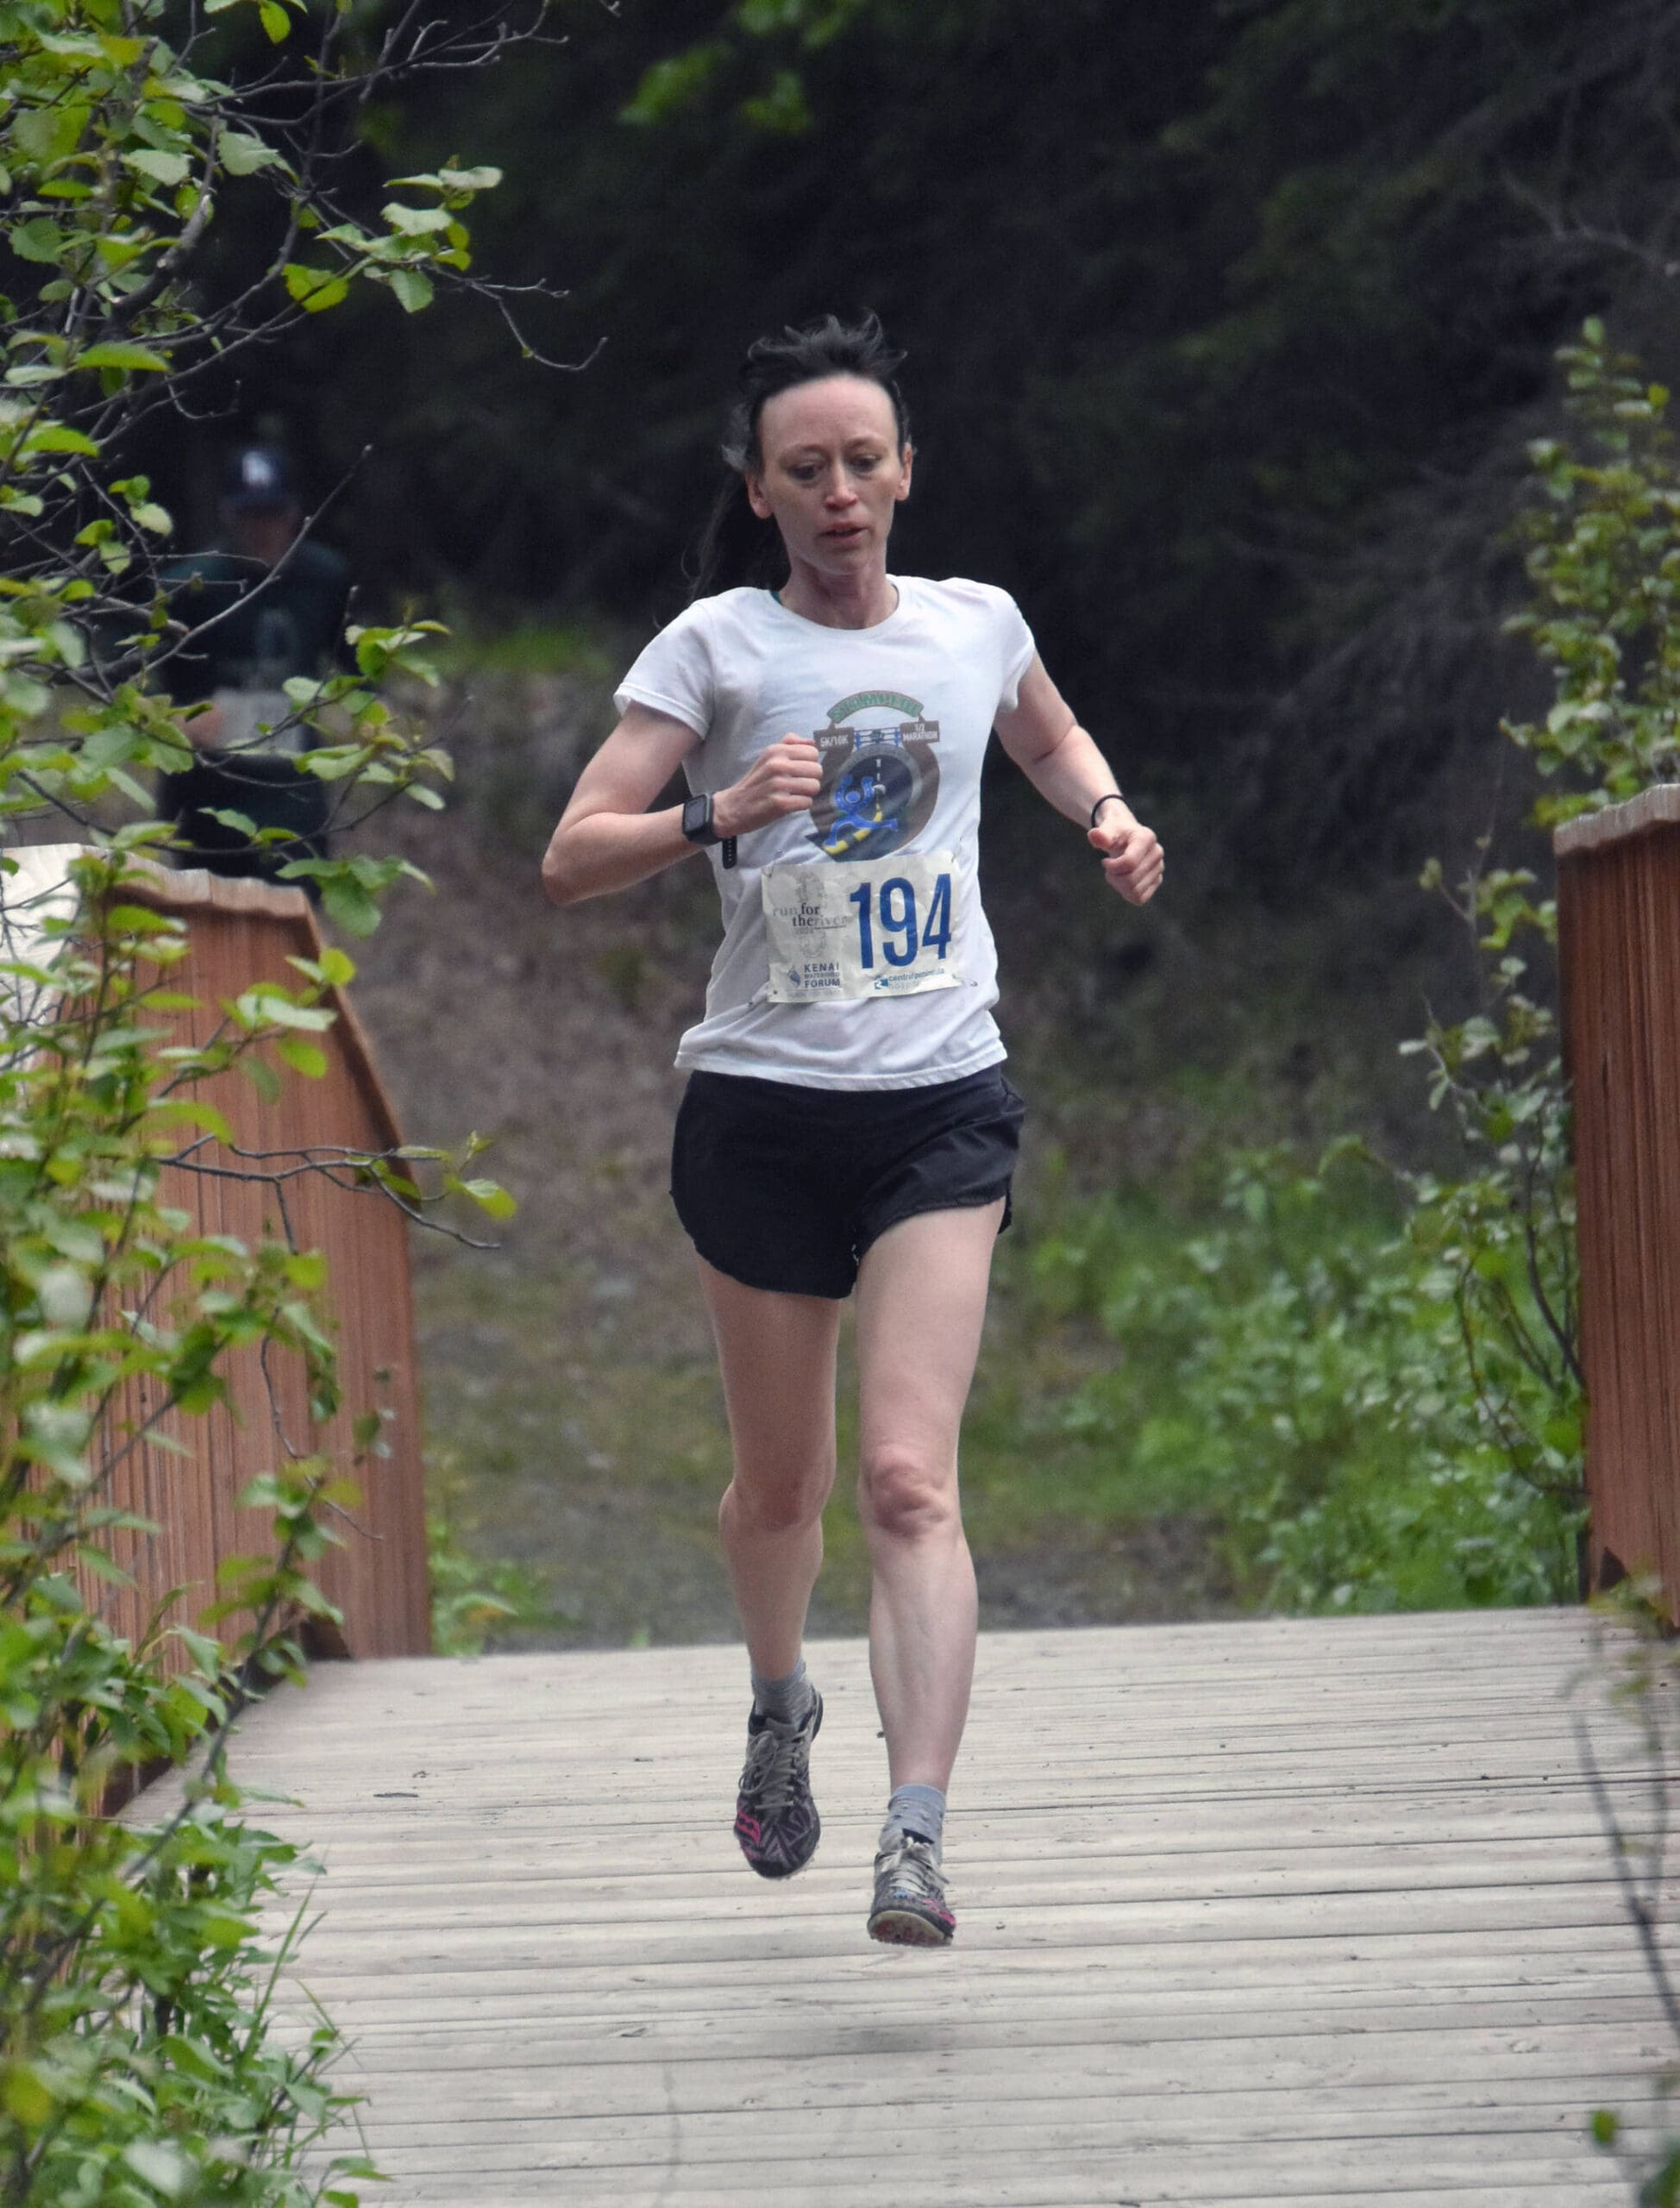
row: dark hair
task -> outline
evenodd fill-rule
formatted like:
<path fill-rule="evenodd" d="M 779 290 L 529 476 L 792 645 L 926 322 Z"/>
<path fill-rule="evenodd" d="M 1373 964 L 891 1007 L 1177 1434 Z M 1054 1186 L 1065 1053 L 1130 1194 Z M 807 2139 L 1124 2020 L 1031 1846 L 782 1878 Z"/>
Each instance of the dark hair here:
<path fill-rule="evenodd" d="M 910 440 L 908 411 L 895 377 L 905 355 L 887 343 L 878 317 L 872 313 L 856 324 L 845 324 L 831 314 L 799 329 L 787 327 L 780 337 L 762 336 L 749 347 L 737 377 L 737 397 L 730 410 L 722 453 L 730 474 L 720 490 L 699 544 L 691 579 L 690 600 L 741 584 L 772 585 L 784 569 L 780 536 L 774 522 L 759 520 L 746 498 L 744 474 L 762 465 L 758 426 L 767 400 L 799 385 L 834 376 L 854 376 L 876 383 L 892 400 L 900 452 Z"/>

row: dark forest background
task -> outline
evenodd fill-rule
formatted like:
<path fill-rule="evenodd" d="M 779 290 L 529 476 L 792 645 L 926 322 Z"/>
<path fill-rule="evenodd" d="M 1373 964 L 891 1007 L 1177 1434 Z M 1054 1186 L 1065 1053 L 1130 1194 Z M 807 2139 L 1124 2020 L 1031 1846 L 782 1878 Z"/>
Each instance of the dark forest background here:
<path fill-rule="evenodd" d="M 681 564 L 717 478 L 716 446 L 735 362 L 759 330 L 825 310 L 877 310 L 904 347 L 921 461 L 896 563 L 1000 580 L 1020 597 L 1061 684 L 1132 775 L 1184 796 L 1268 881 L 1412 862 L 1466 802 L 1464 763 L 1533 678 L 1498 632 L 1521 576 L 1503 531 L 1521 494 L 1525 444 L 1556 419 L 1555 347 L 1596 310 L 1658 371 L 1673 346 L 1680 15 L 1659 0 L 1099 0 L 560 1 L 542 45 L 366 116 L 369 148 L 419 170 L 455 154 L 506 171 L 477 222 L 479 266 L 563 294 L 519 309 L 529 358 L 499 317 L 469 302 L 411 319 L 367 297 L 241 367 L 221 425 L 156 456 L 189 534 L 211 531 L 216 455 L 239 430 L 280 429 L 321 494 L 348 477 L 324 527 L 348 549 L 369 605 L 414 602 L 489 625 L 603 618 L 633 641 L 681 604 Z"/>
<path fill-rule="evenodd" d="M 358 997 L 411 1137 L 451 1140 L 469 1113 L 520 1209 L 490 1255 L 421 1246 L 417 1282 L 435 1501 L 474 1565 L 529 1571 L 517 1631 L 592 1642 L 731 1633 L 711 1527 L 728 1458 L 711 1352 L 666 1194 L 674 1037 L 699 1001 L 716 924 L 705 869 L 675 868 L 629 894 L 553 913 L 539 900 L 536 862 L 580 763 L 610 724 L 612 677 L 685 597 L 684 567 L 721 474 L 718 447 L 737 361 L 755 334 L 824 312 L 877 310 L 903 347 L 919 460 L 894 564 L 1003 582 L 1020 599 L 1052 671 L 1172 854 L 1170 893 L 1138 913 L 1104 892 L 1079 836 L 1000 768 L 987 791 L 985 893 L 1003 956 L 1002 1029 L 1032 1112 L 963 1457 L 988 1624 L 1203 1615 L 1231 1606 L 1375 1608 L 1556 1599 L 1573 1588 L 1573 1506 L 1539 1494 L 1474 1425 L 1456 1317 L 1399 1181 L 1363 1167 L 1321 1181 L 1315 1161 L 1344 1132 L 1401 1170 L 1478 1171 L 1401 1039 L 1489 1002 L 1473 928 L 1418 886 L 1422 862 L 1550 864 L 1528 816 L 1534 768 L 1500 723 L 1545 718 L 1552 679 L 1506 618 L 1531 600 L 1518 522 L 1546 492 L 1528 447 L 1570 430 L 1559 350 L 1593 314 L 1664 384 L 1680 348 L 1680 9 L 1655 0 L 555 0 L 535 42 L 368 107 L 335 192 L 377 224 L 385 179 L 458 160 L 505 172 L 473 210 L 474 273 L 530 288 L 505 304 L 449 293 L 412 317 L 369 287 L 228 366 L 214 406 L 142 454 L 186 543 L 213 535 L 219 463 L 241 436 L 283 436 L 353 568 L 363 618 L 412 609 L 452 624 L 440 690 L 403 696 L 459 762 L 448 812 L 398 808 L 371 829 L 427 871 L 358 953 Z M 230 194 L 207 243 L 207 297 L 260 264 L 273 206 Z M 819 1619 L 826 1630 L 860 1630 L 868 1572 L 856 1521 L 836 1507 Z M 274 65 L 242 11 L 214 18 L 251 74 Z M 355 0 L 353 33 L 370 47 L 398 16 L 397 0 Z M 1560 1463 L 1574 1446 L 1548 1395 L 1536 1414 Z"/>
<path fill-rule="evenodd" d="M 717 1537 L 731 1441 L 704 1301 L 668 1195 L 675 1039 L 701 1005 L 718 935 L 712 869 L 680 861 L 612 895 L 555 909 L 541 895 L 540 860 L 582 765 L 611 725 L 615 677 L 683 600 L 685 568 L 718 480 L 731 372 L 750 339 L 784 323 L 876 310 L 907 353 L 918 486 L 895 564 L 1007 585 L 1171 864 L 1164 889 L 1137 909 L 1113 895 L 1081 822 L 989 762 L 981 881 L 1000 952 L 999 1026 L 1027 1107 L 1011 1226 L 999 1243 L 960 1452 L 987 1631 L 1274 1613 L 1330 1615 L 1571 1602 L 1659 1553 L 1665 1503 L 1651 1496 L 1589 1515 L 1585 1377 L 1608 1354 L 1623 1402 L 1610 1403 L 1610 1492 L 1637 1428 L 1626 1383 L 1656 1342 L 1662 1174 L 1611 1192 L 1591 1161 L 1579 1245 L 1548 832 L 1680 776 L 1680 5 L 1675 0 L 13 0 L 0 9 L 0 2165 L 34 2199 L 301 2200 L 360 2161 L 322 2174 L 330 2023 L 263 2029 L 304 1918 L 259 1942 L 292 1850 L 245 1823 L 223 1752 L 261 1684 L 300 1664 L 325 1598 L 308 1582 L 385 1476 L 382 1421 L 333 1339 L 364 1298 L 421 1381 L 435 1639 L 441 1652 L 492 1645 L 647 1646 L 738 1638 Z M 257 962 L 218 1011 L 160 986 L 186 948 L 176 902 L 130 872 L 154 808 L 196 810 L 319 892 L 323 958 Z M 273 1377 L 270 1470 L 236 1499 L 271 1520 L 275 1552 L 223 1559 L 206 1625 L 250 1622 L 249 1655 L 187 1633 L 168 1597 L 128 1640 L 116 1558 L 179 1556 L 254 1370 Z M 292 454 L 312 531 L 346 554 L 355 586 L 338 674 L 216 700 L 203 720 L 191 693 L 337 649 L 336 561 L 278 596 L 236 595 L 248 569 L 173 563 L 241 530 L 226 463 L 254 437 Z M 328 1072 L 326 999 L 351 988 L 401 1139 L 376 1157 L 321 1140 L 345 1106 L 301 1115 L 279 1075 Z M 289 1198 L 323 1177 L 377 1187 L 433 1233 L 332 1270 L 293 1235 L 324 1215 Z M 857 1635 L 874 1598 L 872 1554 L 843 1476 L 824 1523 L 813 1631 Z M 1663 1124 L 1648 1077 L 1591 1021 L 1570 1023 L 1576 1059 L 1638 1132 Z M 1641 1869 L 1587 1755 L 1623 1896 L 1660 1977 L 1660 1851 Z M 1655 908 L 1619 861 L 1586 860 L 1605 917 L 1661 979 Z M 1597 931 L 1562 931 L 1574 1011 L 1633 1000 Z M 1680 2200 L 1680 2150 L 1636 2171 L 1646 2134 L 1593 2116 L 1641 2199 Z M 188 746 L 255 725 L 231 781 L 174 785 Z M 210 1758 L 154 1830 L 131 1821 L 130 1781 Z M 860 1443 L 852 1329 L 840 1331 L 835 1434 L 848 1473 Z M 1660 1678 L 1643 1658 L 1625 1671 L 1660 1785 Z M 238 1144 L 215 1105 L 236 1067 L 260 1100 Z M 260 470 L 242 557 L 280 549 Z M 1595 1312 L 1606 1251 L 1634 1282 L 1615 1313 Z M 1521 1688 L 1487 1705 L 1514 1740 Z"/>

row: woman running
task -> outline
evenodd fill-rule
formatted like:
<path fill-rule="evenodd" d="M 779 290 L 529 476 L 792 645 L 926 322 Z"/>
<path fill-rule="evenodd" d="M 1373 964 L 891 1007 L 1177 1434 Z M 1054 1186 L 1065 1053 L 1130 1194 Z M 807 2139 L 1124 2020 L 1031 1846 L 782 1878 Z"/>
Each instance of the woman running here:
<path fill-rule="evenodd" d="M 887 537 L 912 477 L 908 417 L 878 320 L 848 328 L 832 317 L 750 348 L 724 453 L 731 472 L 705 536 L 701 577 L 693 603 L 642 652 L 615 695 L 620 720 L 581 776 L 543 861 L 545 891 L 559 905 L 618 890 L 705 850 L 720 893 L 724 925 L 701 1020 L 682 1037 L 676 1063 L 691 1074 L 675 1128 L 671 1192 L 695 1252 L 719 1356 L 734 1463 L 719 1513 L 723 1547 L 749 1659 L 753 1701 L 734 1829 L 749 1865 L 765 1878 L 789 1877 L 812 1860 L 820 1832 L 808 1771 L 823 1705 L 800 1653 L 836 1463 L 834 1409 L 839 1305 L 856 1289 L 860 1417 L 859 1505 L 873 1569 L 869 1656 L 891 1778 L 867 1929 L 877 1941 L 941 1946 L 956 1931 L 941 1863 L 946 1792 L 969 1704 L 978 1603 L 958 1497 L 958 1431 L 979 1349 L 994 1238 L 1007 1225 L 1023 1104 L 1001 1072 L 994 948 L 978 894 L 981 767 L 992 731 L 1045 800 L 1085 831 L 1112 888 L 1140 905 L 1160 886 L 1164 858 L 1045 672 L 1016 604 L 994 586 L 888 574 Z M 683 805 L 648 810 L 679 766 L 693 794 Z"/>

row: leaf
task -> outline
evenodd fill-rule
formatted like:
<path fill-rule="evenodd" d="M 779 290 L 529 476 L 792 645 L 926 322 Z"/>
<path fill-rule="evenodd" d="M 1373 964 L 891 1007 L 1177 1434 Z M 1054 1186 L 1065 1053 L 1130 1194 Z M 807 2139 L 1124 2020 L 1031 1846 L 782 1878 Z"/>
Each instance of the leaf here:
<path fill-rule="evenodd" d="M 290 22 L 285 9 L 278 0 L 260 0 L 259 12 L 263 29 L 273 44 L 283 43 L 289 34 Z"/>
<path fill-rule="evenodd" d="M 32 2130 L 47 2123 L 56 2105 L 53 2092 L 33 2067 L 21 2061 L 9 2064 L 0 2073 L 0 2104 L 17 2122 Z"/>
<path fill-rule="evenodd" d="M 328 1070 L 328 1058 L 320 1047 L 298 1035 L 288 1034 L 281 1038 L 278 1044 L 279 1054 L 293 1070 L 309 1078 L 320 1080 Z"/>
<path fill-rule="evenodd" d="M 390 279 L 390 287 L 406 312 L 412 314 L 420 311 L 431 304 L 434 295 L 434 287 L 429 276 L 420 269 L 402 267 L 392 271 Z"/>
<path fill-rule="evenodd" d="M 49 423 L 34 431 L 29 437 L 26 449 L 31 453 L 59 452 L 87 457 L 97 457 L 101 448 L 95 442 L 78 430 L 60 423 Z"/>
<path fill-rule="evenodd" d="M 166 371 L 171 364 L 166 357 L 153 348 L 130 341 L 110 341 L 93 345 L 76 358 L 75 366 L 81 368 Z"/>
<path fill-rule="evenodd" d="M 127 1585 L 133 1584 L 131 1577 L 115 1563 L 107 1552 L 85 1540 L 78 1543 L 76 1553 L 78 1570 L 85 1571 L 92 1578 L 103 1583 Z"/>
<path fill-rule="evenodd" d="M 22 260 L 42 264 L 51 264 L 57 261 L 63 248 L 64 235 L 59 226 L 45 216 L 32 218 L 12 228 L 9 233 L 9 243 L 14 253 Z"/>
<path fill-rule="evenodd" d="M 123 2150 L 123 2160 L 135 2173 L 167 2199 L 179 2199 L 193 2183 L 193 2171 L 178 2149 L 156 2141 L 137 2140 L 130 2142 Z"/>
<path fill-rule="evenodd" d="M 253 989 L 243 994 L 235 1003 L 240 1016 L 254 1024 L 265 1023 L 314 1032 L 325 1032 L 334 1025 L 338 1016 L 331 1007 L 306 1006 L 294 1002 L 273 988 Z"/>
<path fill-rule="evenodd" d="M 799 135 L 812 129 L 814 122 L 799 75 L 791 69 L 778 70 L 767 92 L 742 101 L 741 112 L 743 119 L 767 134 L 786 136 Z"/>
<path fill-rule="evenodd" d="M 281 1082 L 273 1068 L 259 1057 L 248 1052 L 237 1060 L 240 1070 L 265 1102 L 273 1103 L 278 1101 L 281 1094 Z"/>
<path fill-rule="evenodd" d="M 225 130 L 216 142 L 222 165 L 230 175 L 242 176 L 253 173 L 266 166 L 284 163 L 280 153 L 254 134 L 235 130 Z"/>
<path fill-rule="evenodd" d="M 342 302 L 348 295 L 348 279 L 335 272 L 310 267 L 304 264 L 286 263 L 282 273 L 291 298 L 310 312 L 320 312 Z M 278 0 L 266 0 L 266 4 L 278 9 Z"/>
<path fill-rule="evenodd" d="M 380 918 L 379 906 L 367 889 L 352 877 L 342 876 L 323 880 L 321 884 L 322 903 L 331 919 L 348 933 L 363 938 L 376 932 Z"/>
<path fill-rule="evenodd" d="M 656 61 L 645 72 L 630 102 L 618 110 L 619 121 L 643 126 L 655 125 L 697 104 L 713 79 L 731 59 L 731 47 L 724 41 L 713 40 L 693 46 L 684 53 Z"/>
<path fill-rule="evenodd" d="M 176 153 L 145 148 L 124 154 L 122 158 L 125 166 L 166 186 L 176 186 L 185 181 L 190 172 L 190 165 L 185 155 Z"/>
<path fill-rule="evenodd" d="M 493 1181 L 484 1178 L 461 1180 L 452 1176 L 447 1177 L 447 1185 L 452 1189 L 468 1197 L 490 1217 L 502 1219 L 512 1216 L 517 1209 L 517 1201 L 508 1191 Z"/>
<path fill-rule="evenodd" d="M 389 179 L 392 188 L 423 188 L 440 191 L 473 193 L 494 188 L 501 183 L 504 172 L 499 167 L 485 166 L 461 168 L 447 166 L 442 171 L 405 175 Z"/>
<path fill-rule="evenodd" d="M 392 229 L 404 235 L 417 236 L 448 232 L 454 218 L 442 208 L 413 209 L 394 202 L 386 204 L 381 210 L 382 216 Z"/>

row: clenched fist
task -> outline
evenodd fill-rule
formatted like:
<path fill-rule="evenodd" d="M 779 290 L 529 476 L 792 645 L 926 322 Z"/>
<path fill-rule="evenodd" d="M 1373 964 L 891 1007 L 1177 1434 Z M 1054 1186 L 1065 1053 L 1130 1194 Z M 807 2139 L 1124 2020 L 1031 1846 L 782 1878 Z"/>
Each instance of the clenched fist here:
<path fill-rule="evenodd" d="M 810 811 L 820 785 L 821 773 L 818 750 L 812 738 L 788 733 L 768 748 L 739 781 L 714 794 L 712 819 L 715 831 L 724 838 L 747 834 L 791 813 Z"/>
<path fill-rule="evenodd" d="M 1101 857 L 1103 870 L 1110 886 L 1131 903 L 1141 906 L 1148 901 L 1160 887 L 1164 871 L 1164 853 L 1153 831 L 1117 807 L 1113 812 L 1105 812 L 1088 832 L 1088 840 Z"/>

